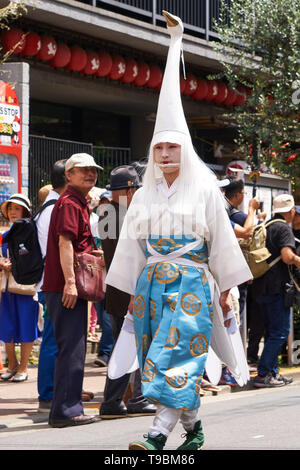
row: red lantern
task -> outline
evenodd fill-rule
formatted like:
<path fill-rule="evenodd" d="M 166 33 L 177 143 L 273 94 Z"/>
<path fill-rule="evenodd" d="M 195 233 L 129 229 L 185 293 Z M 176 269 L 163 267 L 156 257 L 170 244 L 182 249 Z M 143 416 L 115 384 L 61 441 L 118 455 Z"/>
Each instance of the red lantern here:
<path fill-rule="evenodd" d="M 155 65 L 150 65 L 150 77 L 146 84 L 147 87 L 152 88 L 156 88 L 162 81 L 163 74 L 159 66 Z"/>
<path fill-rule="evenodd" d="M 180 75 L 180 92 L 182 95 L 186 86 L 186 82 L 187 84 L 185 77 L 184 79 L 183 75 Z"/>
<path fill-rule="evenodd" d="M 103 51 L 102 51 L 98 53 L 100 63 L 98 71 L 96 72 L 96 76 L 101 77 L 107 76 L 110 72 L 112 67 L 112 59 L 111 55 Z"/>
<path fill-rule="evenodd" d="M 237 97 L 237 93 L 233 90 L 234 89 L 228 88 L 228 95 L 226 99 L 223 103 L 223 105 L 228 106 L 232 106 L 235 101 Z"/>
<path fill-rule="evenodd" d="M 126 69 L 126 63 L 124 58 L 118 55 L 117 55 L 112 58 L 112 66 L 111 70 L 109 74 L 109 79 L 114 80 L 118 80 L 122 78 L 125 73 Z"/>
<path fill-rule="evenodd" d="M 125 73 L 121 79 L 122 82 L 125 83 L 130 83 L 134 81 L 138 74 L 138 65 L 136 61 L 132 59 L 128 59 L 126 62 L 126 69 Z"/>
<path fill-rule="evenodd" d="M 217 88 L 218 86 L 217 94 L 213 99 L 214 102 L 217 103 L 223 103 L 226 99 L 228 95 L 228 89 L 225 83 L 221 81 L 217 81 Z"/>
<path fill-rule="evenodd" d="M 24 49 L 22 51 L 22 55 L 25 56 L 34 56 L 38 53 L 41 48 L 41 41 L 40 37 L 37 33 L 33 32 L 29 32 L 26 36 Z"/>
<path fill-rule="evenodd" d="M 87 55 L 85 51 L 81 47 L 75 46 L 71 48 L 71 58 L 68 64 L 68 70 L 71 71 L 76 71 L 78 72 L 83 70 L 87 63 Z"/>
<path fill-rule="evenodd" d="M 57 50 L 57 44 L 54 38 L 50 36 L 42 36 L 41 39 L 41 47 L 37 55 L 37 60 L 47 61 L 51 60 L 55 55 Z"/>
<path fill-rule="evenodd" d="M 194 94 L 193 93 L 193 98 L 196 100 L 201 100 L 205 98 L 208 92 L 208 85 L 207 80 L 203 79 L 199 79 L 201 80 L 198 80 L 198 85 L 196 90 Z"/>
<path fill-rule="evenodd" d="M 82 72 L 87 75 L 92 75 L 96 74 L 99 68 L 100 64 L 100 62 L 99 57 L 97 53 L 92 51 L 88 51 L 86 52 L 87 58 L 87 62 Z"/>
<path fill-rule="evenodd" d="M 234 106 L 241 106 L 246 100 L 246 89 L 243 87 L 238 85 L 236 93 L 236 98 L 234 102 L 233 103 Z"/>
<path fill-rule="evenodd" d="M 137 86 L 144 86 L 149 81 L 150 77 L 150 69 L 149 65 L 143 62 L 139 62 L 141 63 L 138 63 L 138 74 L 133 83 Z"/>
<path fill-rule="evenodd" d="M 198 83 L 198 82 L 195 76 L 193 75 L 187 75 L 186 80 L 186 85 L 183 92 L 183 95 L 187 96 L 189 95 L 193 95 L 197 89 Z"/>
<path fill-rule="evenodd" d="M 52 61 L 52 66 L 55 68 L 61 68 L 67 66 L 71 59 L 71 53 L 70 49 L 66 44 L 62 43 L 61 43 L 57 45 L 57 51 Z"/>
<path fill-rule="evenodd" d="M 205 96 L 204 100 L 209 101 L 214 100 L 218 93 L 218 86 L 217 81 L 213 80 L 208 80 L 207 83 L 208 87 L 208 91 L 206 96 Z"/>
<path fill-rule="evenodd" d="M 4 34 L 4 45 L 5 51 L 12 51 L 12 54 L 18 54 L 22 52 L 25 46 L 25 32 L 19 29 L 12 29 L 7 31 Z"/>

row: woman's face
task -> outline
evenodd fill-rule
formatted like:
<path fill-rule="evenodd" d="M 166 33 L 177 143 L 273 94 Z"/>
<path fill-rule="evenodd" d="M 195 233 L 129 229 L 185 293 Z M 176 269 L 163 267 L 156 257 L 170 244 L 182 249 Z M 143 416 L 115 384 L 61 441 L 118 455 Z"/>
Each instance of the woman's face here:
<path fill-rule="evenodd" d="M 181 156 L 181 145 L 174 143 L 167 142 L 163 142 L 155 145 L 153 150 L 154 154 L 154 161 L 164 173 L 172 173 L 179 170 L 180 166 Z"/>
<path fill-rule="evenodd" d="M 12 202 L 8 204 L 7 213 L 9 221 L 13 223 L 14 222 L 17 220 L 22 218 L 23 216 L 23 207 L 15 203 Z"/>

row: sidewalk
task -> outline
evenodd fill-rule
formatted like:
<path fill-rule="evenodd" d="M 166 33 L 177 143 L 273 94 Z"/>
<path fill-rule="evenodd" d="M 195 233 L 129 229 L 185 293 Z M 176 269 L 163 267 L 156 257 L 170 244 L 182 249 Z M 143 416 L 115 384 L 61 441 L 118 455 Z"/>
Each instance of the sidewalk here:
<path fill-rule="evenodd" d="M 27 381 L 17 384 L 18 383 L 0 381 L 0 431 L 9 428 L 14 428 L 20 430 L 38 423 L 47 423 L 47 413 L 42 413 L 38 412 L 37 388 L 37 366 L 30 366 L 28 370 L 29 372 L 29 377 Z M 85 414 L 98 414 L 100 405 L 102 400 L 106 377 L 107 368 L 100 368 L 94 365 L 96 354 L 89 353 L 86 358 L 86 362 L 84 382 L 84 390 L 94 392 L 95 398 L 89 402 L 84 402 Z M 226 385 L 221 386 L 219 393 L 211 392 L 207 392 L 203 398 L 205 400 L 206 396 L 216 395 L 222 393 L 235 393 L 253 389 L 251 380 L 248 385 L 242 388 L 238 387 L 232 388 Z M 280 369 L 281 374 L 294 377 L 294 381 L 300 380 L 300 367 L 293 367 Z"/>

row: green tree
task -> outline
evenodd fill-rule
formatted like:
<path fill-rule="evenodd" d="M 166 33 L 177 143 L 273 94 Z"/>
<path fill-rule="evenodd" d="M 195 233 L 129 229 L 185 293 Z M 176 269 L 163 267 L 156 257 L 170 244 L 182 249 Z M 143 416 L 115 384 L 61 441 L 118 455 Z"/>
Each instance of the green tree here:
<path fill-rule="evenodd" d="M 300 16 L 300 0 L 221 0 L 220 15 L 215 25 L 220 39 L 214 43 L 215 50 L 218 52 L 224 75 L 232 88 L 236 89 L 240 85 L 247 87 L 251 93 L 243 105 L 235 108 L 229 114 L 234 120 L 237 126 L 238 134 L 237 142 L 241 155 L 246 157 L 254 170 L 258 170 L 263 162 L 275 172 L 283 176 L 291 178 L 294 183 L 300 175 Z"/>

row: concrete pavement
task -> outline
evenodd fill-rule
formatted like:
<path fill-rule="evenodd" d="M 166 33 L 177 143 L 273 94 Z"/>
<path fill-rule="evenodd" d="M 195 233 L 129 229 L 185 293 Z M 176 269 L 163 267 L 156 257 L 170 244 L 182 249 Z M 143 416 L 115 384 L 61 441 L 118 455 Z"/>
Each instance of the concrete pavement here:
<path fill-rule="evenodd" d="M 29 374 L 28 380 L 21 383 L 5 382 L 0 380 L 0 433 L 10 428 L 17 428 L 24 431 L 30 427 L 34 428 L 42 423 L 47 427 L 47 413 L 42 413 L 38 412 L 37 375 L 37 366 L 30 366 L 28 370 Z M 84 381 L 83 386 L 84 390 L 93 392 L 95 396 L 93 400 L 84 403 L 85 414 L 98 414 L 100 405 L 102 400 L 106 377 L 106 368 L 99 368 L 93 364 L 97 354 L 88 354 L 86 358 L 86 363 Z M 242 389 L 238 387 L 232 388 L 228 386 L 221 386 L 218 394 L 230 393 L 234 392 L 237 396 L 244 391 L 252 388 L 251 381 L 248 386 Z M 280 372 L 285 375 L 293 376 L 295 380 L 300 380 L 300 367 L 284 368 Z M 208 399 L 213 401 L 213 392 L 206 392 L 206 394 L 202 399 L 203 404 Z"/>

